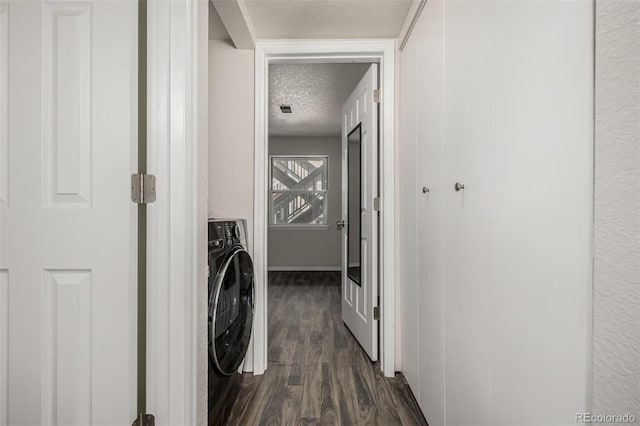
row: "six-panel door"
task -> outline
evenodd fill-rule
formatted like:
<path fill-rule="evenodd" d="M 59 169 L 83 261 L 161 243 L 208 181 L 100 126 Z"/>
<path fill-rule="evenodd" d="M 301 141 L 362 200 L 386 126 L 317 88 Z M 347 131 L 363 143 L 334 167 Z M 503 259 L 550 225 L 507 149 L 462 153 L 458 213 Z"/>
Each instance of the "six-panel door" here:
<path fill-rule="evenodd" d="M 136 296 L 136 208 L 130 201 L 129 180 L 136 163 L 137 140 L 137 1 L 12 1 L 0 5 L 0 282 L 0 424 L 128 425 L 135 416 L 136 381 Z"/>
<path fill-rule="evenodd" d="M 378 213 L 374 208 L 374 198 L 378 196 L 378 111 L 373 95 L 378 83 L 378 64 L 372 64 L 346 102 L 343 107 L 342 138 L 342 168 L 343 216 L 346 226 L 342 231 L 343 252 L 342 261 L 342 319 L 371 359 L 376 362 L 378 355 L 378 320 L 374 319 L 373 310 L 378 298 Z M 359 195 L 348 189 L 349 180 L 348 176 L 349 136 L 360 124 L 359 142 L 360 168 L 357 172 L 361 175 Z M 349 260 L 348 252 L 354 241 L 349 241 L 349 226 L 360 226 L 360 237 L 357 243 L 359 254 L 353 259 Z M 360 223 L 349 223 L 349 206 L 357 208 L 357 203 L 348 203 L 352 197 L 360 198 Z M 355 261 L 358 266 L 359 283 L 349 277 L 349 262 Z"/>

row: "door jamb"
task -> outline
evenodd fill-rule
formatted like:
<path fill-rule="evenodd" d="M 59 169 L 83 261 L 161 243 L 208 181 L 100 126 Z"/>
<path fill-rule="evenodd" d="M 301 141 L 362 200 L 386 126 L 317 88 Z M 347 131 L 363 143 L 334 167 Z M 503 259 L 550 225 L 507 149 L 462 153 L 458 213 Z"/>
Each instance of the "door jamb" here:
<path fill-rule="evenodd" d="M 394 284 L 395 262 L 394 225 L 395 208 L 394 202 L 395 168 L 395 59 L 396 41 L 391 39 L 376 40 L 275 41 L 257 42 L 255 52 L 255 78 L 254 227 L 253 257 L 255 272 L 255 317 L 252 347 L 248 359 L 252 359 L 253 374 L 263 374 L 267 366 L 267 329 L 267 231 L 268 209 L 268 67 L 270 63 L 324 63 L 351 62 L 376 62 L 380 64 L 380 86 L 382 93 L 380 116 L 379 194 L 381 199 L 379 250 L 380 261 L 379 288 L 381 317 L 379 325 L 380 365 L 385 376 L 392 377 L 395 373 L 395 291 Z"/>
<path fill-rule="evenodd" d="M 207 247 L 208 123 L 208 1 L 169 1 L 149 0 L 147 4 L 147 42 L 148 172 L 157 176 L 157 201 L 147 206 L 148 249 L 147 254 L 147 385 L 146 404 L 147 412 L 154 415 L 158 424 L 206 424 L 207 418 L 207 267 Z"/>

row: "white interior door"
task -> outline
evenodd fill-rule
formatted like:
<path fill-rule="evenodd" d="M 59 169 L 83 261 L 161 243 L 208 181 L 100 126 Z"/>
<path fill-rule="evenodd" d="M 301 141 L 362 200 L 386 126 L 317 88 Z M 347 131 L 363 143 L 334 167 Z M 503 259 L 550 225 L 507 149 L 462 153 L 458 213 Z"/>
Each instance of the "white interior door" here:
<path fill-rule="evenodd" d="M 0 5 L 0 156 L 0 200 L 0 425 L 130 425 L 136 411 L 136 207 L 129 198 L 130 175 L 137 162 L 137 1 L 96 1 L 66 2 L 48 1 L 12 1 Z"/>
<path fill-rule="evenodd" d="M 342 191 L 343 195 L 342 210 L 342 219 L 345 224 L 342 229 L 342 316 L 343 320 L 372 360 L 376 361 L 378 357 L 378 320 L 374 318 L 373 312 L 378 300 L 378 213 L 374 208 L 374 200 L 378 195 L 378 105 L 374 99 L 374 91 L 378 86 L 378 64 L 372 64 L 343 107 L 342 146 Z"/>

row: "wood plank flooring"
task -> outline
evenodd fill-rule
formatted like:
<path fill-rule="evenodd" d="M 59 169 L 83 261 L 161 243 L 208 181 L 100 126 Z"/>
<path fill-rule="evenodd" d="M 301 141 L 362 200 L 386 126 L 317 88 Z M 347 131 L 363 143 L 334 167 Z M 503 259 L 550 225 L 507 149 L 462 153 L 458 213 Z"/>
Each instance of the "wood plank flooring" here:
<path fill-rule="evenodd" d="M 243 374 L 242 387 L 233 408 L 228 425 L 427 425 L 402 375 L 387 379 L 370 360 L 341 320 L 340 287 L 340 272 L 269 272 L 269 365 L 264 375 Z"/>

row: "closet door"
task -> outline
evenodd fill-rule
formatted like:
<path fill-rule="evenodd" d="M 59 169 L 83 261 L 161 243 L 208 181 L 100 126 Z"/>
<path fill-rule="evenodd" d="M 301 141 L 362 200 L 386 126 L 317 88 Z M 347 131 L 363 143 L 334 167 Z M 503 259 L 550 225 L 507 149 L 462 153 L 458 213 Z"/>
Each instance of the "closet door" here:
<path fill-rule="evenodd" d="M 593 8 L 590 2 L 520 2 L 496 2 L 492 15 L 490 37 L 491 81 L 484 86 L 491 87 L 491 136 L 487 146 L 491 158 L 485 167 L 493 177 L 490 188 L 496 194 L 491 198 L 491 334 L 492 363 L 491 367 L 492 423 L 497 425 L 524 424 L 574 424 L 576 413 L 588 411 L 590 369 L 592 269 L 591 247 L 593 199 Z"/>
<path fill-rule="evenodd" d="M 412 37 L 422 42 L 416 56 L 417 60 L 415 65 L 419 76 L 416 87 L 419 100 L 416 104 L 417 117 L 416 150 L 416 186 L 415 190 L 417 222 L 417 284 L 419 306 L 418 313 L 419 332 L 420 374 L 419 402 L 431 426 L 444 425 L 444 274 L 444 244 L 443 213 L 444 191 L 449 190 L 443 184 L 443 113 L 442 109 L 443 91 L 443 33 L 444 1 L 428 1 L 421 18 L 414 29 Z"/>
<path fill-rule="evenodd" d="M 592 112 L 593 10 L 587 2 L 470 2 L 447 2 L 445 17 L 444 108 L 445 172 L 445 288 L 446 424 L 568 424 L 575 421 L 575 413 L 587 410 L 590 330 L 592 189 Z"/>
<path fill-rule="evenodd" d="M 402 61 L 400 81 L 401 85 L 401 107 L 399 157 L 399 163 L 408 165 L 399 169 L 400 179 L 399 192 L 401 220 L 399 220 L 400 244 L 399 248 L 401 265 L 399 271 L 402 290 L 400 294 L 402 307 L 399 312 L 401 316 L 401 325 L 402 345 L 401 350 L 402 370 L 415 396 L 419 401 L 420 391 L 418 331 L 420 325 L 415 316 L 419 310 L 416 270 L 417 259 L 416 240 L 416 194 L 415 190 L 416 174 L 415 166 L 416 132 L 416 103 L 418 96 L 416 92 L 417 77 L 418 73 L 415 65 L 417 52 L 421 48 L 419 39 L 412 38 L 407 44 L 401 57 Z"/>
<path fill-rule="evenodd" d="M 445 17 L 444 112 L 444 147 L 445 251 L 445 265 L 446 389 L 446 424 L 457 425 L 463 424 L 484 425 L 491 424 L 491 349 L 490 326 L 491 293 L 490 282 L 490 214 L 491 192 L 489 172 L 492 162 L 489 129 L 491 94 L 487 83 L 491 80 L 489 34 L 491 33 L 490 10 L 493 6 L 486 2 L 447 2 Z"/>

